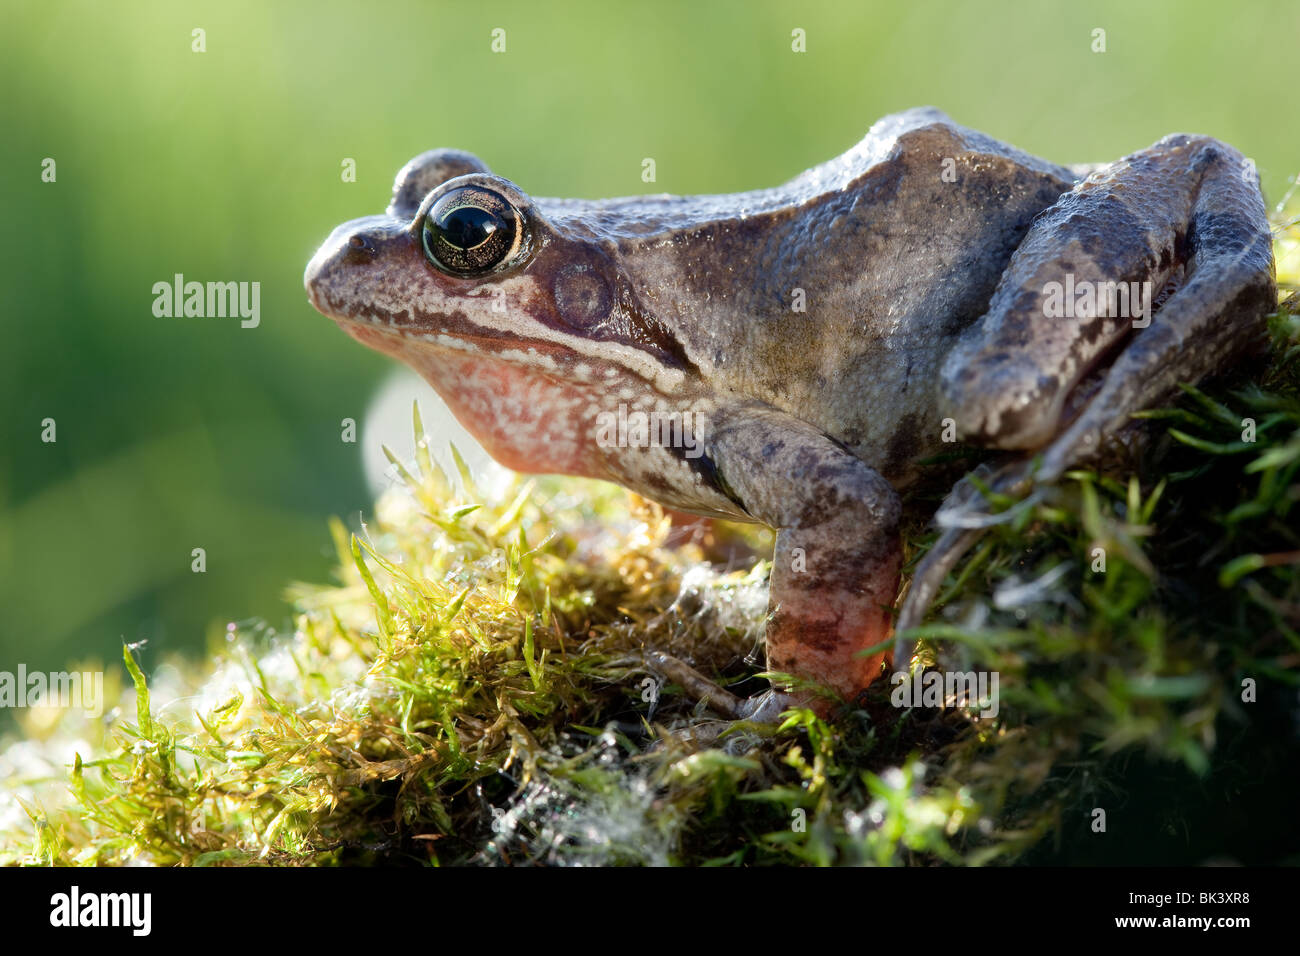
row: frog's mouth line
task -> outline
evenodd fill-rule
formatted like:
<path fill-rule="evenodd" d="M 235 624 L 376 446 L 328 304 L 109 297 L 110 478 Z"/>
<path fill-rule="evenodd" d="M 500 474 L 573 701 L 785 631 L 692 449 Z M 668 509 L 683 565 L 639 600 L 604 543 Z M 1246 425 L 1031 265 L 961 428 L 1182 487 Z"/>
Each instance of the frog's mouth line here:
<path fill-rule="evenodd" d="M 336 324 L 354 340 L 410 364 L 410 356 L 436 351 L 461 359 L 478 356 L 503 361 L 510 361 L 512 352 L 516 357 L 528 352 L 536 359 L 550 359 L 557 371 L 561 368 L 560 357 L 567 353 L 561 345 L 538 340 L 523 342 L 503 336 L 491 336 L 460 333 L 440 333 L 388 328 L 363 318 L 350 318 L 331 315 Z"/>

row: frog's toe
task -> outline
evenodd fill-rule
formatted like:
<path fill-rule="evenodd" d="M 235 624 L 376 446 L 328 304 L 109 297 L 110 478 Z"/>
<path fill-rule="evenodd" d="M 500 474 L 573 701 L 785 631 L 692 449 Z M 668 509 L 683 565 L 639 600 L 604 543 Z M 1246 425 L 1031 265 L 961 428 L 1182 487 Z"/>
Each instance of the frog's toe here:
<path fill-rule="evenodd" d="M 913 576 L 896 621 L 893 660 L 895 671 L 909 673 L 916 648 L 916 640 L 909 632 L 919 626 L 937 597 L 943 581 L 965 553 L 977 542 L 984 532 L 982 528 L 950 528 L 944 532 L 926 554 Z"/>
<path fill-rule="evenodd" d="M 773 690 L 769 690 L 741 702 L 739 710 L 739 719 L 760 723 L 778 723 L 784 710 L 803 705 L 807 702 L 791 695 Z"/>
<path fill-rule="evenodd" d="M 894 666 L 896 671 L 909 672 L 916 647 L 916 641 L 909 632 L 919 626 L 935 600 L 946 577 L 990 526 L 1010 520 L 1026 508 L 1033 507 L 1038 497 L 1031 492 L 1039 464 L 1034 458 L 1010 461 L 995 470 L 983 464 L 972 474 L 994 494 L 1025 498 L 1006 510 L 994 513 L 988 506 L 988 501 L 974 482 L 964 479 L 956 485 L 936 514 L 936 521 L 944 530 L 917 567 L 895 622 Z"/>

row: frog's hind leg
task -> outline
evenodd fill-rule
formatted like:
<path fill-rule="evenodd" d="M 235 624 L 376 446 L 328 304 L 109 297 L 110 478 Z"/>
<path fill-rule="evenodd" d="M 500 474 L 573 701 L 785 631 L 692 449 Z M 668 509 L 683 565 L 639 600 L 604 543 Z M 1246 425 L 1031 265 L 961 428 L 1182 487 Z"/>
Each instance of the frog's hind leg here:
<path fill-rule="evenodd" d="M 1262 196 L 1249 164 L 1235 150 L 1210 138 L 1178 135 L 1096 173 L 1039 217 L 1012 259 L 984 316 L 944 368 L 944 396 L 962 434 L 1002 448 L 1043 449 L 1034 459 L 1010 463 L 990 482 L 995 491 L 1020 495 L 1034 482 L 1053 482 L 1069 468 L 1097 454 L 1136 412 L 1163 399 L 1181 382 L 1197 382 L 1263 343 L 1264 315 L 1276 306 L 1272 248 Z M 949 526 L 918 569 L 899 617 L 895 664 L 907 668 L 913 647 L 905 632 L 919 623 L 945 576 L 980 536 L 979 528 Z M 1051 314 L 1049 290 L 1080 289 L 1102 283 L 1134 285 L 1145 281 L 1148 304 L 1161 289 L 1174 288 L 1154 314 L 1127 316 L 1108 311 L 1065 317 Z M 1072 389 L 1098 370 L 1102 373 L 1090 398 L 1071 408 Z"/>
<path fill-rule="evenodd" d="M 896 624 L 893 666 L 897 671 L 909 672 L 917 643 L 908 632 L 920 625 L 926 612 L 936 599 L 943 581 L 965 554 L 982 536 L 982 529 L 950 528 L 943 532 L 927 553 L 915 571 L 900 609 Z"/>
<path fill-rule="evenodd" d="M 1264 317 L 1278 305 L 1271 240 L 1261 194 L 1239 159 L 1233 163 L 1222 145 L 1212 141 L 1201 148 L 1206 172 L 1194 202 L 1186 234 L 1185 274 L 1182 283 L 1149 319 L 1149 325 L 1137 329 L 1105 373 L 1099 388 L 1071 423 L 1044 451 L 1034 480 L 1053 481 L 1074 464 L 1097 453 L 1106 441 L 1128 423 L 1131 414 L 1167 398 L 1181 382 L 1196 383 L 1262 347 L 1267 339 Z"/>
<path fill-rule="evenodd" d="M 1251 347 L 1263 330 L 1262 316 L 1276 304 L 1271 241 L 1262 197 L 1249 163 L 1233 148 L 1210 138 L 1176 135 L 1094 173 L 1039 215 L 1012 257 L 990 301 L 989 311 L 965 333 L 942 367 L 941 400 L 964 437 L 997 448 L 1032 451 L 1049 449 L 1039 478 L 1053 479 L 1076 458 L 1096 452 L 1099 439 L 1109 436 L 1136 410 L 1170 392 L 1177 382 L 1200 379 Z M 1085 384 L 1098 386 L 1084 402 L 1079 400 Z"/>

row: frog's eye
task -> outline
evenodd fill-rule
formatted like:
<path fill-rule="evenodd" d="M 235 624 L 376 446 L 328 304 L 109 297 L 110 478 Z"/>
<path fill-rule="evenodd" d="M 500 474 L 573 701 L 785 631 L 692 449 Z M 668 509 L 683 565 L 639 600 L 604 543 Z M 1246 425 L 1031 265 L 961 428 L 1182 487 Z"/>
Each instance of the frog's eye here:
<path fill-rule="evenodd" d="M 430 262 L 447 273 L 461 277 L 473 277 L 491 272 L 512 258 L 520 249 L 524 235 L 524 224 L 520 212 L 506 198 L 487 188 L 470 185 L 452 189 L 435 201 L 425 216 L 421 231 L 424 250 Z"/>

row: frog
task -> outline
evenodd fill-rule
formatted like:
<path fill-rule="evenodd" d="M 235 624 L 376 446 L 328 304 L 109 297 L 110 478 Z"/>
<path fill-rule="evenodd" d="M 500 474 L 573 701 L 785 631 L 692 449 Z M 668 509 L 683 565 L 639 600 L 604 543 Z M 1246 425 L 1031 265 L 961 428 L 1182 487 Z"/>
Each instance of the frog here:
<path fill-rule="evenodd" d="M 946 530 L 917 573 L 899 612 L 901 499 L 929 461 L 963 443 L 1006 458 L 996 486 L 1010 489 L 1057 481 L 1066 470 L 1092 458 L 1144 408 L 1245 358 L 1261 345 L 1276 296 L 1272 244 L 1255 167 L 1236 148 L 1206 135 L 1175 134 L 1109 164 L 1057 165 L 959 124 L 932 106 L 886 115 L 847 151 L 774 188 L 710 195 L 638 195 L 598 200 L 532 197 L 471 153 L 445 148 L 424 152 L 398 171 L 387 211 L 338 225 L 312 258 L 303 277 L 309 301 L 352 338 L 415 369 L 494 459 L 515 471 L 571 475 L 612 481 L 677 512 L 774 528 L 765 640 L 767 671 L 789 679 L 750 699 L 735 698 L 666 653 L 648 656 L 661 673 L 701 693 L 725 716 L 760 720 L 798 703 L 825 714 L 911 662 L 906 634 L 919 620 L 942 577 L 977 533 L 968 527 Z"/>

